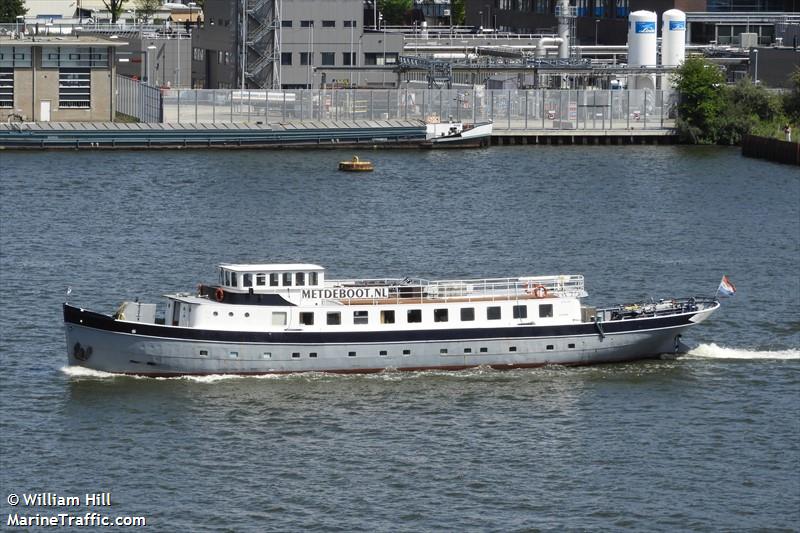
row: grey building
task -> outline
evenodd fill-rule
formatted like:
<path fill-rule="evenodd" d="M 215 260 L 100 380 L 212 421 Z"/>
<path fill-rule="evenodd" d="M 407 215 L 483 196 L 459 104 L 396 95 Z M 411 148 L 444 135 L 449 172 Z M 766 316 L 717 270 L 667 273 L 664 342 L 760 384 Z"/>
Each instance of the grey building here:
<path fill-rule="evenodd" d="M 243 16 L 241 3 L 222 0 L 206 0 L 204 8 L 205 22 L 192 36 L 192 64 L 193 86 L 200 88 L 309 88 L 327 84 L 367 86 L 393 85 L 397 78 L 392 76 L 391 67 L 395 64 L 404 44 L 402 34 L 372 27 L 365 28 L 364 3 L 360 0 L 290 0 L 259 2 L 247 7 Z"/>

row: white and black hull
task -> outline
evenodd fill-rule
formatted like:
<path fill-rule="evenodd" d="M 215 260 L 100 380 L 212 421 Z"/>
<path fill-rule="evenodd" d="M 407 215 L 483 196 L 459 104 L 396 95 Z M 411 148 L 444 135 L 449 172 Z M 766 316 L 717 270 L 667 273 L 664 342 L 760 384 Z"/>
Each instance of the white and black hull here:
<path fill-rule="evenodd" d="M 640 360 L 686 351 L 680 339 L 686 329 L 708 317 L 718 306 L 718 302 L 710 302 L 690 312 L 596 323 L 582 323 L 554 326 L 521 326 L 493 328 L 412 330 L 384 332 L 346 331 L 331 333 L 294 331 L 276 332 L 253 332 L 206 330 L 126 321 L 64 304 L 64 314 L 69 364 L 106 372 L 152 376 L 227 374 L 253 375 L 304 372 L 364 373 L 393 369 L 399 370 L 462 369 L 484 365 L 499 369 L 535 367 L 549 364 L 580 365 Z"/>

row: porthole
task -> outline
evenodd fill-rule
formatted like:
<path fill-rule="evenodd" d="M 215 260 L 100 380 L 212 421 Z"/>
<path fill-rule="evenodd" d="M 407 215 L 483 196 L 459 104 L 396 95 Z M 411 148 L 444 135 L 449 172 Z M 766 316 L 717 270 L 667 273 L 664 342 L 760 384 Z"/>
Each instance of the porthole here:
<path fill-rule="evenodd" d="M 229 317 L 233 317 L 234 315 L 234 313 L 233 312 L 229 312 L 228 315 Z"/>
<path fill-rule="evenodd" d="M 246 317 L 250 317 L 250 313 L 248 312 L 247 312 L 243 315 Z"/>
<path fill-rule="evenodd" d="M 218 312 L 216 311 L 214 311 L 213 314 L 213 316 L 218 316 Z"/>

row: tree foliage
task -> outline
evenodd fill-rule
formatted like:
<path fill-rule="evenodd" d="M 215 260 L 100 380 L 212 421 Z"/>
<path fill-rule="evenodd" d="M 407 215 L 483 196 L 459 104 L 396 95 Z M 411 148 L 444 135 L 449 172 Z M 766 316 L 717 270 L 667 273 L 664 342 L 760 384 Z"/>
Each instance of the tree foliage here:
<path fill-rule="evenodd" d="M 689 58 L 679 67 L 674 75 L 673 82 L 680 95 L 678 109 L 679 118 L 677 124 L 678 130 L 683 138 L 694 143 L 713 143 L 712 127 L 718 116 L 724 104 L 724 86 L 725 80 L 721 70 L 716 66 L 701 58 Z"/>
<path fill-rule="evenodd" d="M 385 24 L 394 25 L 404 25 L 410 23 L 412 7 L 412 0 L 379 0 L 378 3 L 379 12 L 383 15 L 383 20 Z"/>
<path fill-rule="evenodd" d="M 104 5 L 111 16 L 111 20 L 112 24 L 117 22 L 123 9 L 123 4 L 128 0 L 103 0 Z"/>
<path fill-rule="evenodd" d="M 783 107 L 789 120 L 795 124 L 800 123 L 800 68 L 796 67 L 790 77 L 792 84 L 791 90 L 783 95 Z"/>
<path fill-rule="evenodd" d="M 136 0 L 136 5 L 137 15 L 144 23 L 151 19 L 161 6 L 162 3 L 161 0 Z"/>
<path fill-rule="evenodd" d="M 17 21 L 16 17 L 25 15 L 27 11 L 24 5 L 24 0 L 0 0 L 0 23 L 16 23 Z"/>
<path fill-rule="evenodd" d="M 465 25 L 465 0 L 451 0 L 451 9 L 452 23 L 455 25 Z"/>

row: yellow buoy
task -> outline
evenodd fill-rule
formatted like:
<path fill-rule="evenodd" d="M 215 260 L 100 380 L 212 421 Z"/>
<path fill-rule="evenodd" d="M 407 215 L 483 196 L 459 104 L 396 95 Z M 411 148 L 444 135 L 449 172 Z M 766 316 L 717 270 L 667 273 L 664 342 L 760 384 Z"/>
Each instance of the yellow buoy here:
<path fill-rule="evenodd" d="M 339 162 L 338 170 L 343 171 L 370 171 L 374 170 L 374 166 L 372 162 L 366 161 L 360 161 L 357 156 L 353 156 L 352 160 Z"/>

